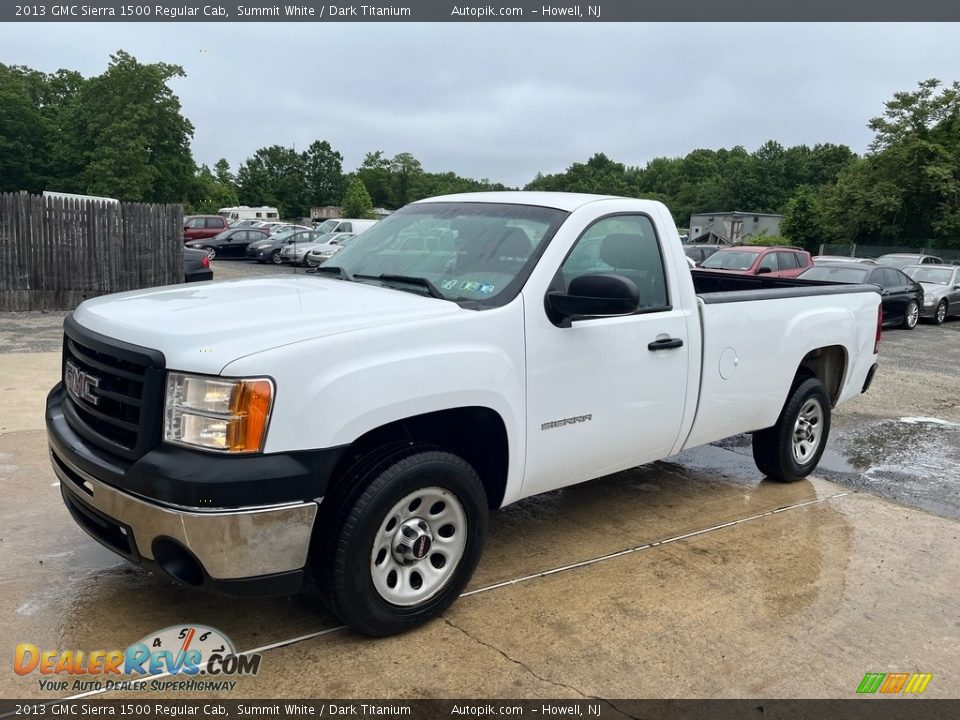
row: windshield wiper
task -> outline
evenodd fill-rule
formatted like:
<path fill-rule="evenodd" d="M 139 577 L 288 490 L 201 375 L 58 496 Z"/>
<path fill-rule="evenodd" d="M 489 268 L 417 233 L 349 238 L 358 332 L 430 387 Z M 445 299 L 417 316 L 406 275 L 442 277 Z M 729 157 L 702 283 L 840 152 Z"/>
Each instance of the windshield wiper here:
<path fill-rule="evenodd" d="M 345 269 L 339 266 L 329 265 L 323 264 L 309 270 L 306 272 L 323 273 L 334 275 L 339 279 L 350 281 L 355 280 Z"/>
<path fill-rule="evenodd" d="M 445 295 L 428 279 L 423 277 L 389 274 L 381 274 L 377 276 L 371 275 L 357 275 L 353 278 L 362 279 L 370 279 L 379 280 L 383 282 L 392 282 L 416 286 L 425 290 L 431 297 L 439 299 L 447 299 Z"/>

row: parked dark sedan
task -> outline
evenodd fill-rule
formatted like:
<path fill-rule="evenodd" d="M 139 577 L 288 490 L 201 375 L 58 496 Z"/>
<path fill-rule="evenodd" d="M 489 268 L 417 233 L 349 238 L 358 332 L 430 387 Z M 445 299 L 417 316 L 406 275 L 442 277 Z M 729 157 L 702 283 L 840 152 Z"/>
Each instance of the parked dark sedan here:
<path fill-rule="evenodd" d="M 184 248 L 183 255 L 185 282 L 191 282 L 211 280 L 213 276 L 213 272 L 210 267 L 210 262 L 207 254 L 203 249 Z"/>
<path fill-rule="evenodd" d="M 210 259 L 234 257 L 239 258 L 245 257 L 248 245 L 271 237 L 266 231 L 255 228 L 238 228 L 224 231 L 212 238 L 187 243 L 187 247 L 194 248 L 201 248 L 206 251 Z"/>
<path fill-rule="evenodd" d="M 298 243 L 312 243 L 325 234 L 324 232 L 306 230 L 283 236 L 279 238 L 272 236 L 249 245 L 246 251 L 246 259 L 254 259 L 261 263 L 271 262 L 277 264 L 282 264 L 281 251 L 287 244 Z"/>
<path fill-rule="evenodd" d="M 896 324 L 906 329 L 913 329 L 918 322 L 923 295 L 922 287 L 901 271 L 888 266 L 873 266 L 847 262 L 835 262 L 816 265 L 800 274 L 797 279 L 825 281 L 837 283 L 863 283 L 877 285 L 880 289 L 884 325 Z"/>

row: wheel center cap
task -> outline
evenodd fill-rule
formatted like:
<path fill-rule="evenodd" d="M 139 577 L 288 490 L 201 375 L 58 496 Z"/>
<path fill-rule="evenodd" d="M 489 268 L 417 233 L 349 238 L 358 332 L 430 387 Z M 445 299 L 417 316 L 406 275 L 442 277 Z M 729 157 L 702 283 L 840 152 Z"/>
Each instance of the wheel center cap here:
<path fill-rule="evenodd" d="M 416 517 L 408 520 L 401 524 L 394 535 L 393 551 L 394 557 L 400 562 L 407 565 L 420 561 L 427 556 L 432 545 L 433 536 L 429 526 L 424 519 Z"/>

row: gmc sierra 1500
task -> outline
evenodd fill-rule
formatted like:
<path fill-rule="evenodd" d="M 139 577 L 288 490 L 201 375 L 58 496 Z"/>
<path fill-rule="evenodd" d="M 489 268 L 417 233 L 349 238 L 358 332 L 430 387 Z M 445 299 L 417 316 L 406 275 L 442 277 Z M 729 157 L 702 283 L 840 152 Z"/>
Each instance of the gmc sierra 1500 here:
<path fill-rule="evenodd" d="M 690 272 L 671 215 L 660 202 L 575 194 L 507 192 L 449 196 L 412 203 L 370 229 L 315 274 L 148 289 L 84 301 L 65 322 L 63 380 L 49 395 L 46 414 L 51 456 L 67 507 L 80 527 L 119 554 L 189 586 L 242 595 L 294 593 L 309 570 L 332 612 L 361 632 L 378 636 L 403 631 L 441 613 L 464 589 L 481 555 L 489 508 L 658 459 L 737 433 L 752 431 L 755 463 L 770 478 L 794 482 L 815 469 L 829 433 L 831 408 L 867 389 L 877 362 L 879 295 L 873 287 Z"/>

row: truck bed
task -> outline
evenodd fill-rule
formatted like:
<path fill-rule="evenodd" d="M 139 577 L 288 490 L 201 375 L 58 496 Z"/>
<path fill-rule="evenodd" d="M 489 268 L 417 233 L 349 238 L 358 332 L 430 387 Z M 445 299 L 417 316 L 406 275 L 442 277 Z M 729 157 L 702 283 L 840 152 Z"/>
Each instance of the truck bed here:
<path fill-rule="evenodd" d="M 743 275 L 692 268 L 691 273 L 693 279 L 695 291 L 705 304 L 740 302 L 769 299 L 869 292 L 880 292 L 878 287 L 868 284 L 834 283 L 825 281 L 778 277 Z"/>

